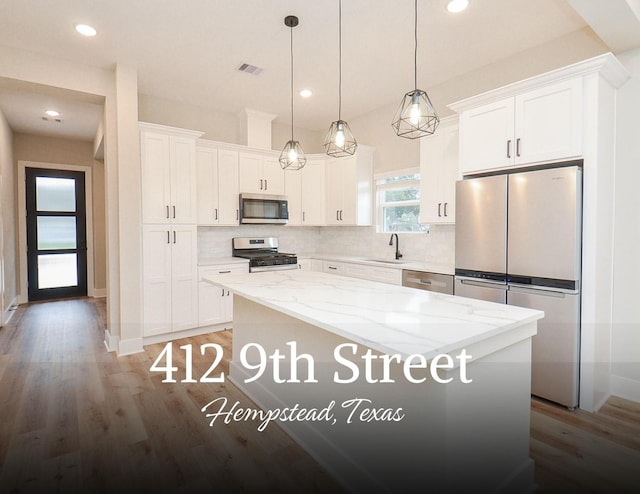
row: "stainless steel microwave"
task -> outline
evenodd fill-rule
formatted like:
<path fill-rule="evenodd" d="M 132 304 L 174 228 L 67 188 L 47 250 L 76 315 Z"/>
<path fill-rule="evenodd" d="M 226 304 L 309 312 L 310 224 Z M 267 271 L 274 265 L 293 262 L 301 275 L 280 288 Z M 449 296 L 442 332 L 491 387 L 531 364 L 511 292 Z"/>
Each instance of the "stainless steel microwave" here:
<path fill-rule="evenodd" d="M 288 221 L 288 202 L 286 196 L 261 194 L 240 194 L 239 200 L 240 218 L 240 223 L 245 224 L 286 224 Z"/>

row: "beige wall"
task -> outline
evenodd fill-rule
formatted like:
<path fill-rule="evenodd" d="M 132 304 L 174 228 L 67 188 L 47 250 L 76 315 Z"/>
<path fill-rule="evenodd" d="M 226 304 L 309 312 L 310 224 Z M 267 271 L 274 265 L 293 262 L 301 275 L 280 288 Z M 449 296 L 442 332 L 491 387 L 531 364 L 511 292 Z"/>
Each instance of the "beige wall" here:
<path fill-rule="evenodd" d="M 101 290 L 106 288 L 105 215 L 105 195 L 104 164 L 93 159 L 94 146 L 92 141 L 81 141 L 16 133 L 13 139 L 14 159 L 16 164 L 20 161 L 29 161 L 88 166 L 92 167 L 92 184 L 88 185 L 92 187 L 93 207 L 92 213 L 93 219 L 94 266 L 94 288 Z"/>
<path fill-rule="evenodd" d="M 18 289 L 17 266 L 17 246 L 16 242 L 17 234 L 17 217 L 15 209 L 15 170 L 12 149 L 12 132 L 4 115 L 0 112 L 0 213 L 0 312 L 0 323 L 4 322 L 4 313 L 16 299 Z"/>

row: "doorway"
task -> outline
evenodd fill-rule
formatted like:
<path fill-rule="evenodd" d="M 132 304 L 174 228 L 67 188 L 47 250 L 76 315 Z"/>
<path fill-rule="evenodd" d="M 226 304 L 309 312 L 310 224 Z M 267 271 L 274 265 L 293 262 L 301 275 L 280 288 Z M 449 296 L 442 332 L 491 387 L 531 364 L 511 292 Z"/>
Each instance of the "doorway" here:
<path fill-rule="evenodd" d="M 85 173 L 76 171 L 35 168 L 26 168 L 25 175 L 28 297 L 30 301 L 83 296 L 87 296 L 87 241 L 85 183 Z"/>

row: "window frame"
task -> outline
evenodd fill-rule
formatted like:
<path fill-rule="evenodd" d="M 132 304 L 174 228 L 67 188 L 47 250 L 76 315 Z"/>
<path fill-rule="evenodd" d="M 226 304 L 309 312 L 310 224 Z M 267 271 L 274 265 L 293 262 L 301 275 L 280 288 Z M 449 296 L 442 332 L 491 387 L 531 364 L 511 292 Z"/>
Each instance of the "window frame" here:
<path fill-rule="evenodd" d="M 395 233 L 408 234 L 425 233 L 427 229 L 412 231 L 400 231 L 398 232 L 385 230 L 384 209 L 388 207 L 418 206 L 418 220 L 416 225 L 423 226 L 419 222 L 420 198 L 414 200 L 400 201 L 384 201 L 384 195 L 385 191 L 406 189 L 416 187 L 420 189 L 420 167 L 395 170 L 374 175 L 376 223 L 376 231 L 379 233 Z M 415 175 L 414 180 L 406 180 L 388 183 L 378 183 L 382 180 L 397 177 L 405 176 L 406 175 Z"/>

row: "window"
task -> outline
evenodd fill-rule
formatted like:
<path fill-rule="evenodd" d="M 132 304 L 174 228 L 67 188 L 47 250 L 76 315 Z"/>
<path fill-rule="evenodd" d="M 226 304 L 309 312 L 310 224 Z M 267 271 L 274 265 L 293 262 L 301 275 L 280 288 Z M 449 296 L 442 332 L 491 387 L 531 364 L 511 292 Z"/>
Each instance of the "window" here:
<path fill-rule="evenodd" d="M 376 179 L 377 217 L 378 232 L 423 232 L 427 231 L 426 225 L 420 225 L 419 220 L 420 196 L 420 174 L 414 170 L 405 170 L 393 175 L 387 174 Z"/>

